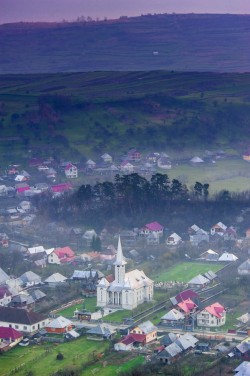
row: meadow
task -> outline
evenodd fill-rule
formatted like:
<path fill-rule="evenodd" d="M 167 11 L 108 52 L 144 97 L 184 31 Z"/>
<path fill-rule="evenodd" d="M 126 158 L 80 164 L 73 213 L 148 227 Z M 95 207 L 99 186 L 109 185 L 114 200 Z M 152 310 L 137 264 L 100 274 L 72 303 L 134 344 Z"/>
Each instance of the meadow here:
<path fill-rule="evenodd" d="M 153 277 L 154 282 L 175 281 L 182 282 L 186 283 L 187 282 L 197 275 L 205 273 L 210 270 L 216 272 L 222 268 L 222 264 L 200 263 L 186 262 L 182 262 L 175 265 L 170 268 L 160 272 L 156 273 Z"/>

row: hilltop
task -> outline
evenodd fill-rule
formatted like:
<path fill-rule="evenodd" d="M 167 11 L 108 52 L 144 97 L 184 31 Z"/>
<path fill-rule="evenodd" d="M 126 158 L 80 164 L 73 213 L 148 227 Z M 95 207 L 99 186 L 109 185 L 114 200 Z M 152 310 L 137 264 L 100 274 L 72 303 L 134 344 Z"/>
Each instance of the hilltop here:
<path fill-rule="evenodd" d="M 174 15 L 162 14 L 127 18 L 122 16 L 119 20 L 66 23 L 28 23 L 6 24 L 0 26 L 0 74 L 9 73 L 25 73 L 95 71 L 120 71 L 163 70 L 188 71 L 244 72 L 250 70 L 250 51 L 249 47 L 250 33 L 249 21 L 250 15 L 224 15 L 196 14 Z"/>
<path fill-rule="evenodd" d="M 16 154 L 20 156 L 29 149 L 38 149 L 41 153 L 67 157 L 86 155 L 92 156 L 105 151 L 121 153 L 132 147 L 147 151 L 157 150 L 176 149 L 178 154 L 185 149 L 196 148 L 204 149 L 231 147 L 238 148 L 242 152 L 248 147 L 250 106 L 249 88 L 250 82 L 250 74 L 186 73 L 179 73 L 159 71 L 155 72 L 101 72 L 28 75 L 0 75 L 0 124 L 1 130 L 0 149 L 2 155 Z"/>

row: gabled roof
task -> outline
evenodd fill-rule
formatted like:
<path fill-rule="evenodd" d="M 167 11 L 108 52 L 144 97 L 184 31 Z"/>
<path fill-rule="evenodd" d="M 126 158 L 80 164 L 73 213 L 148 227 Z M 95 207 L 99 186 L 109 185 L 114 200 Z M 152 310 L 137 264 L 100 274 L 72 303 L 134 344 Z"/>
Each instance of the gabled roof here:
<path fill-rule="evenodd" d="M 178 346 L 184 350 L 186 350 L 190 348 L 194 348 L 196 344 L 199 341 L 196 338 L 189 333 L 185 333 L 187 334 L 181 335 L 179 337 L 175 342 Z"/>
<path fill-rule="evenodd" d="M 46 319 L 46 316 L 37 313 L 32 311 L 26 311 L 28 310 L 18 308 L 0 307 L 0 321 L 10 323 L 22 324 L 27 325 L 32 325 Z"/>
<path fill-rule="evenodd" d="M 196 276 L 187 283 L 189 284 L 202 285 L 210 282 L 209 279 L 200 274 Z"/>
<path fill-rule="evenodd" d="M 28 294 L 24 293 L 21 293 L 13 297 L 11 302 L 17 304 L 25 305 L 29 305 L 34 303 L 34 300 L 32 296 Z"/>
<path fill-rule="evenodd" d="M 62 316 L 59 316 L 48 324 L 45 326 L 48 328 L 55 328 L 53 329 L 59 328 L 57 329 L 65 328 L 73 324 L 72 323 L 72 322 L 66 318 Z"/>
<path fill-rule="evenodd" d="M 168 236 L 167 240 L 171 238 L 171 242 L 173 238 L 174 241 L 180 241 L 181 239 L 181 238 L 177 233 L 173 233 L 169 236 Z"/>
<path fill-rule="evenodd" d="M 46 294 L 40 290 L 38 289 L 34 290 L 33 289 L 30 293 L 30 294 L 34 300 L 35 301 L 39 300 L 47 296 L 46 295 Z"/>
<path fill-rule="evenodd" d="M 250 375 L 250 362 L 248 361 L 243 361 L 238 367 L 234 369 L 234 372 L 236 372 L 236 376 L 246 376 Z"/>
<path fill-rule="evenodd" d="M 189 313 L 190 312 L 195 308 L 197 308 L 197 306 L 190 298 L 186 300 L 184 300 L 184 301 L 177 304 L 179 308 L 183 310 L 185 313 Z"/>
<path fill-rule="evenodd" d="M 204 160 L 197 156 L 193 157 L 190 161 L 190 162 L 195 163 L 203 163 L 204 161 Z"/>
<path fill-rule="evenodd" d="M 193 300 L 198 298 L 198 294 L 192 290 L 190 289 L 188 289 L 181 292 L 174 297 L 170 298 L 171 301 L 174 305 L 189 298 Z"/>
<path fill-rule="evenodd" d="M 137 327 L 144 333 L 142 334 L 148 334 L 152 332 L 157 331 L 157 328 L 152 322 L 148 320 L 149 321 L 143 322 L 144 323 L 138 325 Z"/>
<path fill-rule="evenodd" d="M 177 309 L 173 308 L 175 309 L 173 309 L 168 312 L 163 316 L 162 315 L 161 320 L 165 320 L 176 321 L 183 320 L 185 317 L 185 315 L 177 310 Z"/>
<path fill-rule="evenodd" d="M 210 270 L 211 271 L 209 271 L 206 273 L 204 273 L 204 276 L 210 280 L 212 281 L 213 280 L 216 278 L 217 278 L 217 276 L 214 272 Z"/>
<path fill-rule="evenodd" d="M 182 351 L 181 347 L 177 344 L 175 343 L 173 343 L 169 345 L 165 348 L 165 350 L 171 357 L 173 357 L 177 355 L 182 352 Z"/>
<path fill-rule="evenodd" d="M 156 221 L 149 223 L 145 225 L 145 228 L 151 231 L 159 231 L 163 230 L 163 226 L 159 223 Z"/>
<path fill-rule="evenodd" d="M 105 323 L 102 323 L 94 327 L 87 331 L 87 334 L 92 334 L 106 336 L 104 337 L 109 337 L 116 332 L 116 329 L 110 325 Z"/>
<path fill-rule="evenodd" d="M 59 273 L 55 273 L 53 274 L 44 281 L 46 283 L 53 283 L 64 282 L 68 279 L 61 274 Z"/>
<path fill-rule="evenodd" d="M 238 270 L 245 270 L 250 272 L 250 259 L 247 260 L 241 264 L 238 268 Z"/>
<path fill-rule="evenodd" d="M 104 277 L 103 277 L 98 284 L 99 287 L 108 287 L 110 284 L 106 278 Z"/>
<path fill-rule="evenodd" d="M 23 337 L 22 333 L 21 333 L 13 328 L 7 327 L 2 327 L 1 325 L 0 330 L 0 339 L 4 339 L 7 340 L 11 339 L 13 341 L 17 340 Z"/>
<path fill-rule="evenodd" d="M 204 308 L 204 310 L 205 310 L 212 315 L 218 317 L 216 318 L 220 318 L 222 317 L 222 313 L 225 312 L 225 308 L 219 303 L 217 302 L 213 304 Z"/>
<path fill-rule="evenodd" d="M 232 261 L 230 262 L 238 260 L 238 257 L 231 253 L 225 252 L 219 257 L 218 261 Z"/>
<path fill-rule="evenodd" d="M 28 250 L 29 254 L 33 254 L 46 252 L 45 251 L 45 250 L 43 246 L 36 246 L 34 247 L 29 247 Z"/>
<path fill-rule="evenodd" d="M 26 272 L 19 277 L 23 283 L 31 282 L 40 283 L 41 281 L 41 277 L 32 271 L 27 271 L 29 272 Z"/>
<path fill-rule="evenodd" d="M 127 345 L 132 344 L 136 342 L 141 343 L 145 342 L 146 338 L 146 336 L 147 335 L 143 334 L 130 333 L 119 342 L 122 343 L 125 345 Z"/>
<path fill-rule="evenodd" d="M 219 227 L 220 228 L 224 231 L 226 231 L 227 228 L 228 227 L 221 222 L 218 222 L 218 223 L 212 226 L 212 228 L 218 228 Z"/>
<path fill-rule="evenodd" d="M 97 278 L 101 278 L 105 275 L 99 271 L 92 269 L 94 270 L 90 269 L 92 270 L 74 270 L 73 274 L 71 278 L 72 279 L 89 279 L 97 277 Z"/>

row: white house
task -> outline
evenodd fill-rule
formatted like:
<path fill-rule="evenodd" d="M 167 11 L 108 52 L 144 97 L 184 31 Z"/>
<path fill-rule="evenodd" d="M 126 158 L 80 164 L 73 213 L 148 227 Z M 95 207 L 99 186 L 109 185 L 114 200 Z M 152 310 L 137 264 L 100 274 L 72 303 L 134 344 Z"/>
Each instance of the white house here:
<path fill-rule="evenodd" d="M 117 254 L 114 264 L 115 268 L 115 280 L 110 283 L 103 277 L 97 286 L 97 306 L 102 307 L 110 306 L 116 308 L 132 310 L 142 303 L 152 301 L 153 297 L 153 281 L 147 277 L 143 271 L 135 269 L 127 273 L 125 271 L 125 266 L 127 262 L 124 260 L 120 238 L 119 236 Z"/>
<path fill-rule="evenodd" d="M 65 166 L 65 171 L 64 169 L 65 175 L 68 178 L 77 178 L 78 176 L 78 170 L 76 166 L 70 163 L 69 164 Z"/>
<path fill-rule="evenodd" d="M 28 310 L 18 308 L 0 307 L 0 326 L 13 328 L 19 331 L 23 332 L 30 333 L 34 332 L 43 328 L 47 325 L 49 321 L 47 317 L 32 311 L 26 311 Z"/>
<path fill-rule="evenodd" d="M 174 233 L 172 234 L 167 238 L 166 243 L 168 245 L 177 245 L 181 243 L 182 241 L 182 239 L 178 234 Z"/>
<path fill-rule="evenodd" d="M 140 229 L 139 235 L 142 236 L 147 236 L 151 234 L 155 234 L 159 236 L 157 237 L 161 237 L 163 234 L 164 227 L 159 223 L 155 221 L 156 222 L 149 223 L 144 226 Z"/>
<path fill-rule="evenodd" d="M 226 320 L 226 311 L 224 307 L 220 304 L 218 302 L 206 307 L 201 311 L 197 314 L 197 326 L 214 327 L 219 327 L 225 324 Z"/>
<path fill-rule="evenodd" d="M 122 162 L 120 166 L 121 172 L 128 173 L 130 173 L 134 172 L 134 165 L 127 161 L 123 161 L 125 162 Z"/>
<path fill-rule="evenodd" d="M 238 260 L 238 257 L 231 253 L 225 252 L 219 257 L 218 261 L 227 262 L 233 262 Z"/>
<path fill-rule="evenodd" d="M 4 287 L 0 287 L 0 306 L 8 306 L 11 301 L 12 295 L 9 291 L 7 287 L 3 286 Z"/>
<path fill-rule="evenodd" d="M 41 277 L 35 273 L 31 271 L 27 271 L 29 272 L 26 272 L 19 277 L 19 281 L 20 280 L 22 285 L 26 287 L 30 287 L 39 284 L 41 284 Z"/>
<path fill-rule="evenodd" d="M 213 235 L 217 234 L 221 236 L 223 236 L 227 228 L 228 227 L 221 222 L 218 222 L 218 223 L 212 226 L 210 230 L 211 235 Z"/>
<path fill-rule="evenodd" d="M 103 162 L 108 163 L 112 163 L 113 159 L 112 160 L 112 155 L 111 157 L 108 153 L 104 153 L 101 157 L 103 161 Z"/>

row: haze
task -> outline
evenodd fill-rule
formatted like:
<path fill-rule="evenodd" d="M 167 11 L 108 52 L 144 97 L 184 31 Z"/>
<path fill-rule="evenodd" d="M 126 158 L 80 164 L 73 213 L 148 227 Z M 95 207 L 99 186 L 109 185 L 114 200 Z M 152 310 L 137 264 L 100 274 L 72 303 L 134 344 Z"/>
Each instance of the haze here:
<path fill-rule="evenodd" d="M 74 20 L 80 16 L 89 16 L 93 18 L 117 18 L 121 16 L 133 16 L 150 13 L 217 13 L 250 14 L 250 4 L 249 0 L 180 0 L 131 0 L 127 1 L 123 0 L 0 0 L 0 23 L 6 23 L 24 21 L 61 21 L 64 19 L 68 21 Z"/>

